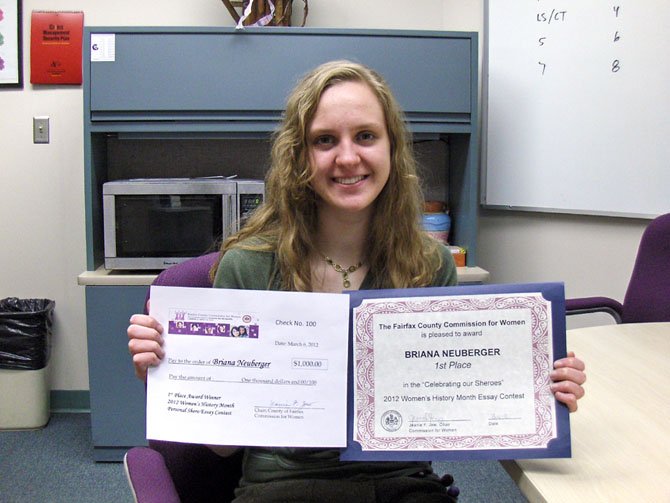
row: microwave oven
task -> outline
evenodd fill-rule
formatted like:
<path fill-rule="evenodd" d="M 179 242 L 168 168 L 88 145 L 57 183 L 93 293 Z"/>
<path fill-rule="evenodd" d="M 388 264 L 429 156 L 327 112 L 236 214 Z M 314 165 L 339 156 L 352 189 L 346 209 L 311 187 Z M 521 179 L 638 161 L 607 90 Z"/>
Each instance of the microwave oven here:
<path fill-rule="evenodd" d="M 213 246 L 238 230 L 254 209 L 260 205 L 264 198 L 264 181 L 228 178 L 204 178 L 180 179 L 139 179 L 111 181 L 103 184 L 103 213 L 104 265 L 107 270 L 160 270 L 213 250 Z"/>

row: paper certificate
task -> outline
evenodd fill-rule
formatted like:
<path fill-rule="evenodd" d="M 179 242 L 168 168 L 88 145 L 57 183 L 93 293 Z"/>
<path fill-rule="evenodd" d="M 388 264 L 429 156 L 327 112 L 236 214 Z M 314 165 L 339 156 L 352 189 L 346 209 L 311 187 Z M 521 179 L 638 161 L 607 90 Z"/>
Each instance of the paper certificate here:
<path fill-rule="evenodd" d="M 569 427 L 566 408 L 557 404 L 549 388 L 549 374 L 556 356 L 565 354 L 564 293 L 561 284 L 503 285 L 417 290 L 355 292 L 351 294 L 353 310 L 352 440 L 342 459 L 388 460 L 393 459 L 497 459 L 569 456 Z"/>
<path fill-rule="evenodd" d="M 164 287 L 151 287 L 151 313 L 164 327 L 164 347 L 166 356 L 159 366 L 150 369 L 147 384 L 147 438 L 154 439 L 220 445 L 307 447 L 340 447 L 346 445 L 347 375 L 349 300 L 347 295 L 285 292 Z"/>

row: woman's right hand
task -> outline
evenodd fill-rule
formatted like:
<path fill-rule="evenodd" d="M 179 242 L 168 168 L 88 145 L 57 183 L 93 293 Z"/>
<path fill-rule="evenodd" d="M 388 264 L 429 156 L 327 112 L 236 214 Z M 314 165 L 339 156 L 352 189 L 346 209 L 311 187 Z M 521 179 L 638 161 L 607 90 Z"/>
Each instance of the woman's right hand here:
<path fill-rule="evenodd" d="M 148 368 L 159 364 L 165 354 L 162 347 L 163 341 L 163 327 L 151 316 L 140 314 L 136 314 L 130 317 L 130 324 L 127 330 L 129 340 L 128 345 L 131 356 L 132 355 L 135 372 L 138 378 L 146 382 Z"/>

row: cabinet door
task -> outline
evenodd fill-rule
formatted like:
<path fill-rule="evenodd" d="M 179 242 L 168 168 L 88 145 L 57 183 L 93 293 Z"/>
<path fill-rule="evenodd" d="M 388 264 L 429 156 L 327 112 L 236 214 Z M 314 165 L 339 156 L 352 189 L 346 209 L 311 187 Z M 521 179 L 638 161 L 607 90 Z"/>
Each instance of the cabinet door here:
<path fill-rule="evenodd" d="M 146 445 L 145 422 L 145 385 L 135 377 L 131 358 L 128 352 L 128 340 L 126 332 L 130 316 L 134 313 L 141 312 L 143 308 L 147 287 L 141 286 L 86 286 L 86 297 L 90 395 L 93 445 L 95 459 L 99 461 L 121 461 L 125 452 L 132 446 Z"/>
<path fill-rule="evenodd" d="M 471 114 L 471 62 L 477 45 L 469 35 L 455 36 L 433 32 L 377 32 L 292 29 L 238 31 L 220 30 L 208 32 L 123 32 L 115 34 L 115 60 L 111 62 L 92 62 L 90 70 L 90 107 L 94 121 L 97 112 L 132 111 L 150 114 L 154 112 L 208 113 L 214 119 L 221 113 L 234 120 L 236 115 L 259 120 L 277 118 L 283 109 L 287 94 L 300 76 L 320 63 L 335 59 L 348 59 L 368 64 L 385 76 L 408 116 L 415 114 Z"/>

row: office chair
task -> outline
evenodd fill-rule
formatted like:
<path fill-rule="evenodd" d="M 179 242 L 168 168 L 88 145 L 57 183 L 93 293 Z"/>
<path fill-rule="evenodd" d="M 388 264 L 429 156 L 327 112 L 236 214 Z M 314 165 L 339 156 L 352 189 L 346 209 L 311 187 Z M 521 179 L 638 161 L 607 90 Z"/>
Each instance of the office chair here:
<path fill-rule="evenodd" d="M 619 323 L 670 322 L 670 212 L 653 219 L 643 233 L 631 277 L 622 303 L 607 297 L 596 297 L 574 298 L 566 300 L 566 315 L 600 312 L 607 312 Z"/>
<path fill-rule="evenodd" d="M 207 288 L 212 286 L 212 281 L 209 274 L 211 269 L 220 256 L 218 251 L 187 260 L 179 264 L 170 267 L 164 270 L 156 277 L 152 283 L 153 286 L 175 286 L 188 287 Z M 150 292 L 147 292 L 146 300 L 149 300 Z M 145 303 L 145 313 L 146 311 L 146 301 Z"/>
<path fill-rule="evenodd" d="M 124 456 L 124 466 L 136 503 L 189 503 L 230 502 L 234 497 L 234 491 L 241 476 L 243 450 L 227 458 L 222 458 L 203 445 L 150 440 L 148 447 L 133 447 Z"/>
<path fill-rule="evenodd" d="M 140 503 L 206 503 L 210 501 L 225 502 L 231 501 L 234 496 L 233 492 L 241 475 L 242 451 L 228 458 L 222 458 L 210 451 L 206 446 L 163 441 L 149 440 L 148 447 L 134 447 L 125 454 L 124 461 L 127 476 L 136 501 Z M 193 287 L 212 287 L 209 273 L 211 268 L 220 255 L 217 251 L 184 262 L 162 271 L 151 285 Z"/>

